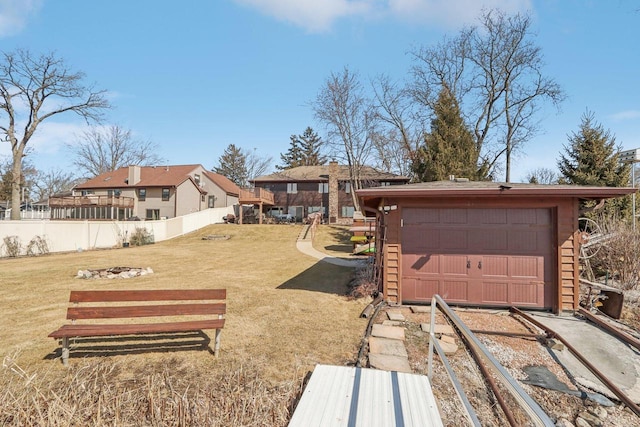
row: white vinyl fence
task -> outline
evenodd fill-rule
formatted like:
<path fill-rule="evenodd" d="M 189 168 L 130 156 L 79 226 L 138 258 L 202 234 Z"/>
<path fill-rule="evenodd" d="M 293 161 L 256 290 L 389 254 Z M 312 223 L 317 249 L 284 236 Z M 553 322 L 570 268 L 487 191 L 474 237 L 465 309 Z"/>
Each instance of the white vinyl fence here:
<path fill-rule="evenodd" d="M 138 228 L 145 228 L 153 237 L 155 242 L 166 240 L 194 231 L 214 223 L 222 223 L 225 215 L 234 213 L 234 207 L 230 207 L 209 209 L 170 219 L 149 221 L 94 221 L 42 220 L 0 221 L 0 256 L 7 256 L 4 240 L 5 237 L 14 236 L 19 240 L 23 255 L 29 242 L 38 237 L 46 241 L 49 252 L 59 252 L 78 251 L 105 248 L 121 247 Z"/>

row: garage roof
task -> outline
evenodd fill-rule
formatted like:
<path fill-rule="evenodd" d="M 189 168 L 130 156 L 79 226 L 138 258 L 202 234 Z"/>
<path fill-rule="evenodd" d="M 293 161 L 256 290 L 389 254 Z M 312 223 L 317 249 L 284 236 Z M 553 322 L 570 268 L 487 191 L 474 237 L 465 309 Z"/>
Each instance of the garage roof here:
<path fill-rule="evenodd" d="M 566 185 L 553 185 L 518 183 L 504 183 L 494 182 L 457 180 L 427 182 L 383 187 L 374 187 L 357 190 L 358 196 L 364 200 L 382 197 L 459 197 L 463 196 L 484 197 L 573 197 L 583 199 L 599 199 L 612 198 L 634 193 L 637 189 L 630 187 L 613 187 Z"/>

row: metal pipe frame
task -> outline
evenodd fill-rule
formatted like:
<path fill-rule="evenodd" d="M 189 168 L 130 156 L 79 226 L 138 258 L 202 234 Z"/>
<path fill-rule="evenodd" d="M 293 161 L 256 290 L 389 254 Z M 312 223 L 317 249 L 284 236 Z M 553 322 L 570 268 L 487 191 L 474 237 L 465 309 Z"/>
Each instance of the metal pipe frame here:
<path fill-rule="evenodd" d="M 431 309 L 429 341 L 428 366 L 428 376 L 430 383 L 432 379 L 433 348 L 435 348 L 444 366 L 450 380 L 464 408 L 466 417 L 473 426 L 480 427 L 481 424 L 463 389 L 461 384 L 457 378 L 443 350 L 436 340 L 434 331 L 435 329 L 435 312 L 436 302 L 435 297 L 432 298 Z"/>
<path fill-rule="evenodd" d="M 552 427 L 556 425 L 542 409 L 522 388 L 519 384 L 495 358 L 445 302 L 439 295 L 434 295 L 432 299 L 432 321 L 435 321 L 434 306 L 434 301 L 437 303 L 443 313 L 450 319 L 466 340 L 470 347 L 475 347 L 478 352 L 480 357 L 488 366 L 519 405 L 527 414 L 534 425 Z M 433 331 L 433 326 L 430 332 L 430 335 Z"/>

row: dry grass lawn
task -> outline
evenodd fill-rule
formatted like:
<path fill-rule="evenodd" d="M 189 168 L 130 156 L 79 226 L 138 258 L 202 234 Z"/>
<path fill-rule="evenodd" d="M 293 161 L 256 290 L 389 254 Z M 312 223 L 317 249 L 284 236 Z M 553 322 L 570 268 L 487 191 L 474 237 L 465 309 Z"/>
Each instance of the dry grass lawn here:
<path fill-rule="evenodd" d="M 63 415 L 86 405 L 80 402 L 68 402 L 59 392 L 85 386 L 83 376 L 98 380 L 116 395 L 118 390 L 145 388 L 134 406 L 122 407 L 121 417 L 134 417 L 117 425 L 154 424 L 154 395 L 168 409 L 166 397 L 176 393 L 186 399 L 189 389 L 232 395 L 208 398 L 224 400 L 224 406 L 202 412 L 217 413 L 223 418 L 201 422 L 210 425 L 285 425 L 288 407 L 301 386 L 303 377 L 318 363 L 343 365 L 355 362 L 366 321 L 358 316 L 368 301 L 347 299 L 347 285 L 354 275 L 352 269 L 319 262 L 296 250 L 296 238 L 302 226 L 276 225 L 221 225 L 208 227 L 180 238 L 147 246 L 49 255 L 36 258 L 0 259 L 0 310 L 3 328 L 0 338 L 0 347 L 5 362 L 0 381 L 4 395 L 0 395 L 0 425 L 19 424 L 30 416 L 25 409 L 14 409 L 33 396 L 29 404 L 52 397 L 46 387 L 60 387 L 53 393 L 60 402 L 58 409 Z M 71 356 L 69 370 L 58 361 L 59 344 L 46 336 L 63 324 L 70 290 L 93 289 L 166 289 L 227 288 L 227 319 L 222 335 L 220 358 L 216 359 L 206 351 L 133 352 L 105 357 L 78 358 Z M 154 274 L 131 279 L 89 280 L 75 278 L 78 270 L 116 267 L 152 267 Z M 268 423 L 262 414 L 243 419 L 245 408 L 236 404 L 258 389 L 262 398 L 273 399 L 262 407 L 274 406 Z M 109 418 L 106 412 L 90 413 L 81 421 L 72 424 L 112 425 L 118 411 L 111 409 Z M 341 232 L 321 227 L 317 237 L 334 251 L 342 242 L 330 244 Z M 231 235 L 229 240 L 203 240 L 209 235 Z M 103 394 L 88 401 L 95 402 L 109 398 Z M 219 391 L 222 381 L 230 388 Z M 35 404 L 34 414 L 42 410 Z M 201 424 L 194 417 L 191 424 Z M 46 405 L 50 416 L 53 407 Z M 253 396 L 254 405 L 261 401 Z M 15 391 L 22 388 L 23 396 Z"/>

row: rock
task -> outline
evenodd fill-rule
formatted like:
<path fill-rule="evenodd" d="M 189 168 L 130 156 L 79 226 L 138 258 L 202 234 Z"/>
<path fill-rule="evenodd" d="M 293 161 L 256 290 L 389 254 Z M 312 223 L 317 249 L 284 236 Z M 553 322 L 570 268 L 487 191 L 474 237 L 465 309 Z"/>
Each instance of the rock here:
<path fill-rule="evenodd" d="M 431 311 L 431 306 L 411 306 L 410 308 L 413 313 L 430 313 Z"/>
<path fill-rule="evenodd" d="M 554 338 L 550 338 L 546 340 L 546 344 L 549 348 L 560 351 L 564 350 L 565 347 L 563 343 Z"/>
<path fill-rule="evenodd" d="M 579 416 L 578 416 L 575 421 L 575 426 L 578 427 L 592 427 L 588 422 Z"/>
<path fill-rule="evenodd" d="M 568 420 L 564 418 L 559 418 L 556 422 L 556 427 L 574 427 L 574 424 L 572 423 Z"/>
<path fill-rule="evenodd" d="M 584 412 L 580 412 L 577 418 L 586 421 L 588 426 L 597 427 L 599 427 L 603 425 L 603 420 L 589 411 L 582 411 Z M 576 421 L 576 425 L 578 425 L 577 423 Z"/>
<path fill-rule="evenodd" d="M 608 415 L 608 413 L 605 408 L 599 406 L 595 406 L 587 409 L 587 413 L 588 412 L 602 420 L 606 419 Z"/>

